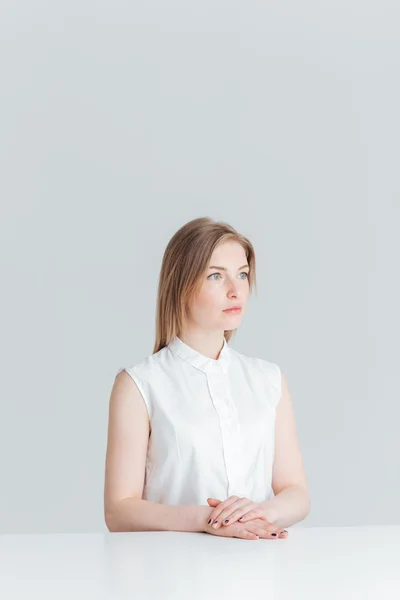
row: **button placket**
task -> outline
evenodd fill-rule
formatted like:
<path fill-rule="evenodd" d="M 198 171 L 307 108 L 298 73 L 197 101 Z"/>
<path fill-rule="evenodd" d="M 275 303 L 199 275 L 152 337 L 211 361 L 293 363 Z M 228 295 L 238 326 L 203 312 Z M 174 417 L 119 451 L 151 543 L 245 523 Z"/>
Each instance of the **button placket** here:
<path fill-rule="evenodd" d="M 238 419 L 237 411 L 228 391 L 226 380 L 222 371 L 216 372 L 217 363 L 214 363 L 212 372 L 208 374 L 210 391 L 213 402 L 219 418 L 222 439 L 222 443 L 228 484 L 229 495 L 235 493 L 231 490 L 243 491 L 242 461 L 243 459 L 241 429 Z"/>

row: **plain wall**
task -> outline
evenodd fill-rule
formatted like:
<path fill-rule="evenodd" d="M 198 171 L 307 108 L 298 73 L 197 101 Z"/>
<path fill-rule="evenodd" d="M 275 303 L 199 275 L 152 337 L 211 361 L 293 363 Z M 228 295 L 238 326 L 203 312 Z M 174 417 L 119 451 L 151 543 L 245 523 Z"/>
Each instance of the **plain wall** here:
<path fill-rule="evenodd" d="M 107 531 L 102 513 L 109 396 L 118 368 L 131 365 L 152 353 L 155 335 L 156 291 L 163 252 L 171 236 L 183 223 L 202 215 L 226 221 L 252 240 L 256 251 L 258 286 L 231 346 L 243 353 L 278 362 L 288 379 L 312 498 L 312 512 L 300 526 L 399 525 L 400 485 L 399 400 L 399 203 L 400 9 L 397 2 L 349 0 L 269 2 L 123 2 L 7 0 L 0 5 L 1 126 L 0 143 L 1 376 L 0 381 L 0 533 Z"/>

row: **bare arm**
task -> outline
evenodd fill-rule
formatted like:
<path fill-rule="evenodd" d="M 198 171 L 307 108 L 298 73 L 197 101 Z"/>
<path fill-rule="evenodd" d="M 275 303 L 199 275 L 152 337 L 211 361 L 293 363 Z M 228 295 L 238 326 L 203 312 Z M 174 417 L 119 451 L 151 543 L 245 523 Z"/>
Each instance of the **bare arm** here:
<path fill-rule="evenodd" d="M 208 506 L 167 505 L 142 499 L 150 424 L 146 407 L 138 387 L 128 373 L 123 371 L 116 376 L 110 399 L 104 495 L 104 512 L 106 524 L 110 532 L 145 531 L 181 531 L 204 532 L 207 522 L 207 518 L 213 509 Z"/>
<path fill-rule="evenodd" d="M 277 516 L 275 523 L 285 528 L 304 519 L 310 513 L 311 503 L 306 472 L 298 437 L 294 410 L 286 376 L 281 370 L 281 386 L 282 390 L 281 397 L 276 410 L 276 427 L 274 460 L 272 478 L 272 486 L 275 497 L 267 501 L 267 505 Z"/>
<path fill-rule="evenodd" d="M 211 513 L 212 509 L 206 506 L 168 505 L 131 497 L 123 499 L 115 506 L 113 511 L 106 518 L 107 526 L 110 532 L 144 531 L 171 531 L 194 532 L 206 532 L 205 528 L 207 521 L 207 517 Z"/>

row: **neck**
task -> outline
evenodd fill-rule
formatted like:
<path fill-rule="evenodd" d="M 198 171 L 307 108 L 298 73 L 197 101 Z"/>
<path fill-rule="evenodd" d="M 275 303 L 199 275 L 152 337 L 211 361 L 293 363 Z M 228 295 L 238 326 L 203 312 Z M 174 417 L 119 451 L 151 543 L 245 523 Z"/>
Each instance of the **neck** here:
<path fill-rule="evenodd" d="M 207 357 L 216 360 L 218 359 L 224 343 L 224 338 L 223 331 L 210 332 L 187 330 L 185 330 L 177 336 L 187 345 Z"/>

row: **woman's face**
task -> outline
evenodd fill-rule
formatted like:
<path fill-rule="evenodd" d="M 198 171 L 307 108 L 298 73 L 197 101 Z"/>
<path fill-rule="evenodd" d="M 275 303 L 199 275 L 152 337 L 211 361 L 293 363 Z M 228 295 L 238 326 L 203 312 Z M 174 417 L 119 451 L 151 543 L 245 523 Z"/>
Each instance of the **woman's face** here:
<path fill-rule="evenodd" d="M 237 241 L 226 241 L 215 248 L 209 263 L 209 268 L 202 280 L 200 290 L 190 307 L 190 317 L 196 327 L 209 330 L 220 330 L 224 331 L 236 329 L 240 325 L 249 295 L 249 284 L 248 277 L 249 269 L 244 248 Z M 238 313 L 228 313 L 223 310 L 236 305 L 241 306 L 242 310 Z"/>

